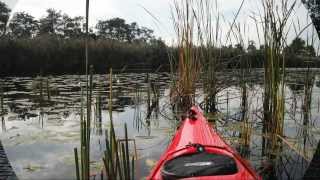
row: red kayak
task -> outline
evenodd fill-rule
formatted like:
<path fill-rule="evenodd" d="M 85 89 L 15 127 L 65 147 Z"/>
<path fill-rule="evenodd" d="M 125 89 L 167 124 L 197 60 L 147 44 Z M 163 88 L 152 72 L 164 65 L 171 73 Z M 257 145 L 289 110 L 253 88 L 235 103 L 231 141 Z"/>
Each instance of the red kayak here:
<path fill-rule="evenodd" d="M 147 179 L 152 180 L 161 180 L 184 179 L 215 180 L 247 180 L 262 179 L 249 165 L 248 163 L 237 154 L 235 150 L 228 145 L 211 126 L 203 115 L 201 110 L 197 107 L 192 107 L 187 118 L 183 122 L 173 138 L 172 142 L 167 149 L 151 172 Z"/>

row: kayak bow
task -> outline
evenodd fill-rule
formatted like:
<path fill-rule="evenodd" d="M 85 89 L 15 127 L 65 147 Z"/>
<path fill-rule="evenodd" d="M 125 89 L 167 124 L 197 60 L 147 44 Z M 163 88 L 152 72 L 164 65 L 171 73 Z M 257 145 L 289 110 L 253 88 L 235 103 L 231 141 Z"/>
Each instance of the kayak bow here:
<path fill-rule="evenodd" d="M 175 135 L 171 143 L 156 165 L 151 172 L 147 179 L 150 180 L 184 179 L 215 180 L 248 180 L 261 179 L 245 160 L 240 157 L 219 135 L 211 126 L 203 115 L 201 110 L 197 107 L 192 107 L 189 114 L 189 117 L 185 118 Z"/>

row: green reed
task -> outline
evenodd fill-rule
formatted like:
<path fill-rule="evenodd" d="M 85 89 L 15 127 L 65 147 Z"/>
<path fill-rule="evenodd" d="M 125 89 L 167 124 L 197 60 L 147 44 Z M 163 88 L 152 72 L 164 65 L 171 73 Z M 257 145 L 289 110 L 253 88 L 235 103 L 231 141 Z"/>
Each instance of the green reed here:
<path fill-rule="evenodd" d="M 2 127 L 2 131 L 6 131 L 5 123 L 4 114 L 5 116 L 4 105 L 4 90 L 2 82 L 0 82 L 0 114 Z"/>
<path fill-rule="evenodd" d="M 221 16 L 218 9 L 217 1 L 209 0 L 201 0 L 196 3 L 196 8 L 198 9 L 195 13 L 197 25 L 197 36 L 199 43 L 201 61 L 203 69 L 203 84 L 205 96 L 205 112 L 216 112 L 217 107 L 216 96 L 218 92 L 217 78 L 216 71 L 220 68 L 221 54 L 217 49 L 221 36 L 219 32 L 221 25 Z"/>
<path fill-rule="evenodd" d="M 121 140 L 116 138 L 117 137 L 113 134 L 114 130 L 112 127 L 110 130 L 109 139 L 107 136 L 108 133 L 106 131 L 106 148 L 105 155 L 103 159 L 104 164 L 105 166 L 106 174 L 109 180 L 110 179 L 118 179 L 123 180 L 121 179 L 127 180 L 134 179 L 135 173 L 134 174 L 135 169 L 134 162 L 134 156 L 130 159 L 129 145 L 129 141 L 132 141 L 128 139 L 127 124 L 124 125 L 125 135 L 125 139 Z M 115 141 L 119 142 L 118 145 L 114 146 L 113 142 L 111 141 Z"/>
<path fill-rule="evenodd" d="M 147 88 L 148 86 L 147 91 L 147 113 L 149 114 L 151 111 L 151 86 L 149 74 L 148 72 L 147 77 L 147 84 L 148 84 Z"/>
<path fill-rule="evenodd" d="M 264 120 L 263 133 L 271 139 L 271 142 L 267 142 L 267 146 L 271 149 L 276 149 L 277 145 L 277 135 L 282 136 L 283 132 L 285 96 L 284 91 L 285 65 L 285 55 L 283 51 L 286 44 L 287 34 L 286 30 L 288 20 L 292 13 L 296 4 L 296 0 L 289 4 L 289 0 L 284 0 L 280 2 L 276 2 L 276 0 L 262 0 L 263 9 L 264 15 L 260 18 L 263 23 L 264 41 L 264 57 L 264 100 L 263 104 L 264 112 Z"/>
<path fill-rule="evenodd" d="M 241 119 L 242 125 L 240 134 L 240 138 L 244 147 L 248 149 L 250 144 L 251 134 L 252 125 L 249 121 L 249 115 L 248 111 L 249 111 L 248 93 L 248 89 L 247 84 L 245 78 L 245 76 L 248 72 L 248 66 L 245 60 L 240 59 L 241 67 L 240 83 L 241 93 L 241 103 L 240 107 L 241 111 Z"/>
<path fill-rule="evenodd" d="M 88 81 L 89 86 L 86 90 L 88 94 L 87 97 L 86 102 L 86 106 L 85 106 L 83 89 L 81 87 L 81 99 L 80 120 L 80 165 L 78 161 L 79 160 L 77 147 L 74 150 L 75 156 L 76 168 L 77 178 L 81 179 L 82 180 L 88 180 L 90 177 L 90 146 L 91 124 L 91 113 L 92 95 L 93 85 L 92 87 L 93 73 L 93 69 L 92 67 L 90 68 L 89 83 Z M 84 107 L 86 107 L 86 111 L 85 110 L 84 112 Z"/>
<path fill-rule="evenodd" d="M 197 49 L 194 42 L 194 33 L 196 22 L 196 18 L 193 12 L 194 10 L 193 5 L 194 1 L 184 0 L 174 0 L 174 9 L 172 13 L 174 28 L 177 36 L 178 56 L 177 62 L 178 66 L 178 78 L 177 82 L 171 90 L 171 97 L 174 103 L 178 99 L 178 106 L 185 110 L 189 109 L 194 103 L 194 99 L 196 86 L 196 83 L 199 78 L 201 70 L 201 65 Z"/>
<path fill-rule="evenodd" d="M 170 65 L 172 72 L 177 65 L 177 71 L 178 75 L 177 80 L 170 92 L 171 101 L 179 102 L 181 106 L 187 109 L 195 103 L 195 95 L 196 83 L 202 74 L 205 106 L 204 107 L 206 112 L 216 112 L 217 108 L 216 96 L 223 88 L 219 87 L 217 76 L 217 71 L 224 69 L 222 58 L 222 41 L 223 37 L 222 28 L 223 16 L 219 10 L 217 0 L 201 0 L 195 1 L 191 0 L 176 0 L 174 3 L 174 9 L 172 13 L 174 26 L 177 35 L 178 57 L 175 61 L 174 56 L 170 56 Z M 235 34 L 232 30 L 235 23 L 230 24 L 230 30 L 227 34 L 226 43 L 229 43 L 230 39 L 231 31 Z M 240 7 L 234 18 L 234 22 L 236 20 L 244 3 L 243 0 Z"/>
<path fill-rule="evenodd" d="M 46 81 L 46 86 L 47 96 L 47 100 L 50 101 L 51 100 L 50 89 L 49 82 L 49 78 L 47 78 Z"/>
<path fill-rule="evenodd" d="M 109 115 L 111 125 L 110 123 L 111 126 L 112 124 L 112 120 L 111 122 L 112 118 L 112 106 L 113 90 L 112 88 L 113 84 L 113 77 L 112 79 L 113 72 L 112 68 L 110 68 L 109 73 Z"/>
<path fill-rule="evenodd" d="M 248 92 L 248 88 L 247 83 L 246 76 L 250 71 L 250 65 L 249 65 L 247 57 L 245 55 L 245 51 L 241 50 L 239 56 L 239 68 L 240 66 L 239 72 L 240 90 L 241 94 L 240 107 L 241 115 L 240 119 L 241 123 L 241 127 L 239 135 L 241 143 L 243 148 L 240 151 L 241 154 L 246 156 L 248 155 L 247 153 L 250 147 L 250 143 L 252 128 L 252 124 L 250 123 L 249 116 L 249 111 Z M 244 42 L 244 36 L 246 35 L 246 31 L 245 28 L 241 28 L 240 24 L 236 25 L 234 25 L 232 30 L 237 39 L 237 43 L 243 48 L 245 47 Z M 242 3 L 244 2 L 243 0 Z M 234 23 L 236 22 L 235 20 Z"/>
<path fill-rule="evenodd" d="M 86 116 L 84 113 L 84 94 L 81 86 L 81 99 L 80 122 L 80 165 L 79 162 L 78 152 L 77 148 L 74 149 L 76 169 L 77 180 L 90 180 L 90 147 L 91 125 L 91 109 L 92 101 L 93 79 L 93 66 L 90 66 L 90 76 L 88 71 L 89 55 L 88 47 L 89 33 L 89 0 L 86 0 L 86 22 L 85 27 L 86 31 L 85 46 L 85 61 L 86 65 L 85 69 L 86 73 L 86 83 L 85 87 L 86 93 Z"/>
<path fill-rule="evenodd" d="M 96 98 L 96 106 L 95 110 L 96 108 L 95 117 L 96 115 L 95 120 L 99 122 L 96 122 L 100 124 L 102 123 L 102 104 L 101 95 L 100 92 Z"/>
<path fill-rule="evenodd" d="M 108 105 L 109 109 L 109 113 L 110 125 L 110 133 L 113 135 L 109 137 L 112 139 L 110 139 L 110 143 L 112 143 L 111 149 L 111 153 L 112 155 L 115 151 L 116 143 L 117 145 L 115 138 L 114 140 L 113 136 L 115 137 L 114 127 L 113 120 L 113 106 L 112 108 L 113 104 L 113 72 L 112 68 L 110 68 L 109 73 L 109 103 L 108 101 L 109 107 Z"/>
<path fill-rule="evenodd" d="M 0 116 L 3 116 L 4 114 L 4 91 L 2 83 L 0 83 Z"/>
<path fill-rule="evenodd" d="M 302 108 L 303 116 L 303 139 L 304 155 L 308 154 L 307 153 L 306 151 L 308 132 L 309 126 L 311 114 L 311 113 L 312 93 L 314 81 L 314 75 L 310 73 L 309 65 L 305 76 L 304 89 L 304 96 Z"/>
<path fill-rule="evenodd" d="M 39 78 L 39 93 L 40 99 L 39 97 L 40 103 L 41 104 L 44 98 L 43 95 L 43 78 L 41 75 Z"/>
<path fill-rule="evenodd" d="M 127 128 L 127 124 L 124 125 L 125 133 L 125 143 L 120 143 L 120 148 L 118 145 L 119 140 L 116 138 L 113 121 L 112 116 L 112 100 L 113 96 L 112 89 L 112 69 L 110 69 L 109 80 L 109 107 L 110 125 L 110 129 L 109 134 L 107 130 L 104 136 L 106 136 L 105 140 L 106 148 L 104 155 L 103 161 L 105 168 L 106 176 L 110 179 L 118 179 L 123 180 L 121 179 L 127 180 L 134 179 L 134 158 L 130 163 L 129 154 L 129 144 Z"/>

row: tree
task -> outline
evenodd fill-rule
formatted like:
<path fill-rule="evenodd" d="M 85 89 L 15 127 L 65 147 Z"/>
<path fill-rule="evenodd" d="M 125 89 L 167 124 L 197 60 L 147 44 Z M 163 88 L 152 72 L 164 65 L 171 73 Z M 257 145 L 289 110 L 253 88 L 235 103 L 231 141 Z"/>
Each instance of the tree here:
<path fill-rule="evenodd" d="M 153 32 L 154 31 L 145 27 L 141 27 L 143 28 L 138 28 L 136 29 L 137 33 L 136 33 L 137 35 L 135 39 L 137 41 L 148 42 L 153 39 L 154 39 Z"/>
<path fill-rule="evenodd" d="M 11 11 L 5 3 L 0 1 L 0 36 L 2 36 L 6 33 L 6 29 L 7 23 L 9 19 L 10 13 Z"/>
<path fill-rule="evenodd" d="M 313 46 L 311 45 L 306 45 L 306 42 L 302 39 L 298 37 L 299 38 L 295 38 L 289 46 L 285 50 L 286 53 L 289 53 L 297 55 L 306 56 L 315 56 L 315 50 Z"/>
<path fill-rule="evenodd" d="M 256 49 L 255 42 L 252 40 L 250 41 L 249 42 L 248 49 L 247 47 L 248 52 L 252 52 L 256 51 Z"/>
<path fill-rule="evenodd" d="M 300 38 L 295 38 L 292 42 L 290 46 L 289 47 L 292 53 L 298 54 L 302 54 L 305 47 L 305 41 Z"/>
<path fill-rule="evenodd" d="M 307 45 L 309 46 L 306 46 L 305 50 L 306 48 L 306 52 L 308 52 L 308 55 L 312 57 L 315 57 L 316 55 L 316 53 L 314 47 L 311 45 Z"/>
<path fill-rule="evenodd" d="M 302 0 L 302 3 L 305 5 L 308 10 L 310 14 L 311 19 L 317 31 L 319 39 L 320 37 L 320 1 L 318 0 Z"/>
<path fill-rule="evenodd" d="M 96 27 L 98 29 L 98 33 L 100 37 L 101 36 L 107 39 L 111 39 L 121 41 L 128 41 L 128 37 L 130 37 L 129 30 L 129 26 L 126 24 L 124 19 L 118 18 L 114 18 L 109 20 L 103 21 L 98 21 L 98 23 Z"/>
<path fill-rule="evenodd" d="M 132 24 L 127 24 L 124 19 L 118 18 L 113 18 L 113 19 L 102 21 L 98 21 L 96 27 L 98 31 L 98 35 L 106 39 L 110 39 L 119 41 L 132 43 L 133 42 L 150 42 L 150 40 L 154 38 L 153 34 L 153 30 L 143 27 L 140 28 L 136 22 L 130 23 Z"/>
<path fill-rule="evenodd" d="M 13 36 L 17 38 L 30 38 L 34 35 L 35 35 L 38 30 L 38 23 L 34 18 L 34 17 L 24 12 L 19 12 L 14 15 L 9 25 L 9 27 Z"/>
<path fill-rule="evenodd" d="M 63 22 L 62 16 L 60 11 L 56 11 L 55 9 L 48 9 L 47 12 L 47 16 L 43 18 L 40 19 L 39 34 L 41 35 L 48 34 L 61 35 L 63 34 L 62 30 Z"/>
<path fill-rule="evenodd" d="M 63 28 L 62 32 L 63 31 L 64 38 L 78 38 L 82 36 L 83 34 L 82 29 L 84 22 L 83 23 L 84 18 L 80 16 L 79 16 L 72 18 L 65 14 L 62 19 Z"/>
<path fill-rule="evenodd" d="M 245 53 L 245 50 L 242 44 L 238 43 L 239 44 L 235 44 L 235 53 L 238 55 Z"/>

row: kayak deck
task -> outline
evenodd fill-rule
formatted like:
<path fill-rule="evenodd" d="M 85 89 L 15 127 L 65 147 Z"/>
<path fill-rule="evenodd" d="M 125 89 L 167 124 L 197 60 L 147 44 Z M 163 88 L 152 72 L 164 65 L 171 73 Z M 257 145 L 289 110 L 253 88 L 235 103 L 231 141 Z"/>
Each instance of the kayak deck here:
<path fill-rule="evenodd" d="M 197 154 L 205 152 L 211 154 L 219 155 L 223 155 L 233 159 L 236 165 L 237 171 L 232 173 L 228 172 L 225 174 L 214 175 L 218 172 L 212 172 L 213 175 L 208 176 L 207 172 L 205 176 L 194 174 L 190 177 L 179 176 L 175 175 L 176 178 L 193 179 L 198 179 L 202 180 L 209 179 L 255 179 L 261 179 L 250 167 L 248 163 L 239 156 L 219 135 L 212 127 L 205 118 L 202 113 L 201 110 L 196 107 L 191 108 L 192 115 L 185 119 L 176 133 L 171 143 L 154 168 L 147 179 L 172 179 L 170 178 L 164 178 L 164 167 L 171 162 L 180 157 L 190 155 Z M 190 165 L 200 166 L 201 165 L 206 166 L 207 164 L 210 169 L 212 164 L 216 164 L 212 161 L 206 161 L 204 162 L 184 164 L 181 164 L 181 167 L 177 167 L 172 169 L 187 169 L 186 167 Z M 221 165 L 216 165 L 218 169 L 224 168 Z"/>

